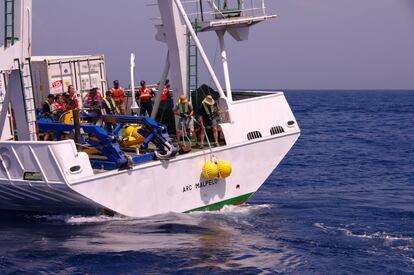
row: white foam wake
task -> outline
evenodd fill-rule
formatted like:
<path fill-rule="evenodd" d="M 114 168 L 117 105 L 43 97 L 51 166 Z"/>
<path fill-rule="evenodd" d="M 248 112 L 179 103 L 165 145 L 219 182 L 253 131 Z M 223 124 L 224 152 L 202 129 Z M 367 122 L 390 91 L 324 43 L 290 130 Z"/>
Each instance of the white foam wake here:
<path fill-rule="evenodd" d="M 130 218 L 122 216 L 112 216 L 100 215 L 98 216 L 72 216 L 66 219 L 65 222 L 69 224 L 79 224 L 98 223 L 103 223 L 113 221 L 125 221 L 132 220 L 132 218 Z"/>
<path fill-rule="evenodd" d="M 113 216 L 101 215 L 94 216 L 70 215 L 36 215 L 35 218 L 39 219 L 43 219 L 49 221 L 63 222 L 69 224 L 85 224 L 102 223 L 114 221 L 130 221 L 135 219 L 133 218 L 117 215 Z M 257 204 L 253 205 L 245 204 L 238 206 L 232 205 L 228 205 L 224 206 L 221 210 L 217 211 L 193 212 L 189 214 L 190 216 L 211 215 L 249 215 L 257 211 L 264 209 L 268 209 L 273 206 L 269 204 Z M 164 218 L 166 216 L 162 215 Z"/>
<path fill-rule="evenodd" d="M 242 205 L 226 205 L 222 208 L 220 210 L 214 211 L 203 211 L 191 212 L 190 215 L 217 215 L 236 214 L 249 214 L 252 212 L 257 211 L 263 209 L 267 209 L 273 207 L 269 204 L 265 204 L 255 205 L 244 204 Z"/>
<path fill-rule="evenodd" d="M 409 242 L 414 241 L 414 238 L 410 237 L 406 237 L 398 234 L 394 234 L 385 232 L 378 232 L 370 233 L 366 232 L 362 233 L 355 233 L 350 230 L 346 228 L 336 227 L 327 226 L 322 223 L 314 223 L 313 225 L 318 228 L 325 232 L 330 231 L 328 230 L 333 230 L 342 232 L 347 236 L 365 239 L 377 239 L 381 240 L 394 242 L 395 241 L 405 241 Z"/>
<path fill-rule="evenodd" d="M 101 215 L 95 216 L 67 215 L 36 215 L 35 218 L 39 219 L 43 219 L 48 221 L 52 221 L 63 222 L 69 224 L 75 224 L 96 223 L 102 223 L 111 221 L 115 221 L 130 220 L 133 218 L 131 218 L 120 216 L 113 216 Z"/>

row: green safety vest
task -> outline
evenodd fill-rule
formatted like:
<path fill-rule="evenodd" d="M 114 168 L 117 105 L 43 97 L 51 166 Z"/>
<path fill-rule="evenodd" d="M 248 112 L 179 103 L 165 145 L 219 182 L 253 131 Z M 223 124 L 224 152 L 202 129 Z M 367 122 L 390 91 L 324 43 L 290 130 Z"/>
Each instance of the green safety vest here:
<path fill-rule="evenodd" d="M 115 102 L 113 98 L 111 98 L 112 107 L 111 105 L 109 101 L 108 101 L 106 97 L 104 97 L 103 100 L 108 108 L 112 111 L 116 110 L 115 109 Z"/>
<path fill-rule="evenodd" d="M 187 114 L 188 112 L 188 102 L 184 104 L 181 103 L 181 100 L 178 100 L 178 106 L 180 114 Z"/>
<path fill-rule="evenodd" d="M 207 114 L 208 115 L 210 116 L 214 114 L 215 113 L 215 109 L 214 105 L 208 106 L 208 104 L 205 104 L 203 101 L 202 104 Z M 209 106 L 210 108 L 210 109 L 208 108 Z"/>

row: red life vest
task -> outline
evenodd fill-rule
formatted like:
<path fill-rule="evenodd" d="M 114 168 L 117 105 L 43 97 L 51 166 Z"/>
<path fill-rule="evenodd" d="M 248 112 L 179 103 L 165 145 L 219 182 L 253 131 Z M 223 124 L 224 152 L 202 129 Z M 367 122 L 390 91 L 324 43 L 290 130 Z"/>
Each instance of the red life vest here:
<path fill-rule="evenodd" d="M 58 102 L 54 102 L 53 105 L 55 106 L 56 110 L 56 112 L 60 112 L 64 110 L 64 107 Z"/>
<path fill-rule="evenodd" d="M 72 101 L 73 100 L 75 104 L 75 108 L 79 108 L 79 104 L 78 99 L 76 93 L 75 95 L 74 93 L 73 97 Z"/>
<path fill-rule="evenodd" d="M 75 92 L 72 96 L 71 94 L 67 92 L 66 94 L 70 96 L 68 97 L 74 102 L 74 106 L 75 108 L 79 108 L 79 102 L 76 94 Z"/>
<path fill-rule="evenodd" d="M 161 101 L 165 101 L 168 100 L 169 89 L 166 87 L 162 90 Z"/>
<path fill-rule="evenodd" d="M 148 88 L 142 89 L 141 87 L 139 90 L 139 97 L 141 102 L 149 102 L 151 100 L 152 96 L 152 90 Z"/>
<path fill-rule="evenodd" d="M 101 97 L 100 93 L 98 93 L 93 97 L 90 95 L 89 94 L 86 100 L 88 104 L 88 105 L 90 108 L 95 107 L 99 107 L 100 109 L 102 99 L 102 95 Z"/>
<path fill-rule="evenodd" d="M 125 100 L 125 93 L 123 89 L 121 88 L 117 88 L 119 89 L 112 88 L 111 90 L 112 94 L 112 98 L 113 98 L 115 102 L 124 102 Z"/>

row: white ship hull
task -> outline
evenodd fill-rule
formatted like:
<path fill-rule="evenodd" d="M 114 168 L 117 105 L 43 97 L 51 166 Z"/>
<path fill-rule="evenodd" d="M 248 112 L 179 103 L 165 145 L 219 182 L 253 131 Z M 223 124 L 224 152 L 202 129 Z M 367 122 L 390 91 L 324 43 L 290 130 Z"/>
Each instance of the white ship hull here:
<path fill-rule="evenodd" d="M 224 136 L 230 130 L 234 137 L 228 134 L 228 140 L 234 140 L 231 144 L 213 149 L 212 154 L 216 159 L 229 161 L 234 169 L 231 176 L 225 179 L 206 180 L 201 175 L 202 165 L 211 158 L 210 150 L 206 150 L 177 156 L 166 161 L 154 161 L 134 166 L 130 170 L 94 171 L 91 167 L 87 154 L 76 150 L 73 140 L 54 142 L 38 142 L 22 141 L 0 142 L 0 209 L 58 213 L 95 213 L 100 210 L 109 210 L 122 215 L 134 217 L 143 217 L 170 212 L 184 212 L 200 210 L 216 210 L 227 204 L 241 204 L 255 193 L 281 161 L 298 139 L 300 132 L 296 122 L 289 129 L 286 125 L 288 121 L 294 121 L 293 115 L 282 93 L 236 102 L 232 110 L 235 120 L 234 124 L 222 125 Z M 248 140 L 246 136 L 252 129 L 261 132 L 263 136 L 259 138 Z M 276 133 L 269 130 L 275 125 L 285 125 L 285 131 Z M 249 112 L 251 108 L 257 110 L 253 116 Z M 236 141 L 240 137 L 244 137 L 245 141 Z"/>
<path fill-rule="evenodd" d="M 144 217 L 169 212 L 184 212 L 198 210 L 213 210 L 218 209 L 227 204 L 241 204 L 256 192 L 270 174 L 280 162 L 298 138 L 299 134 L 286 134 L 232 147 L 215 148 L 214 153 L 217 158 L 230 161 L 233 167 L 233 173 L 229 178 L 208 180 L 201 178 L 201 168 L 209 156 L 200 152 L 182 156 L 167 162 L 153 162 L 124 171 L 112 171 L 90 176 L 80 180 L 52 182 L 5 180 L 0 180 L 0 209 L 59 213 L 74 213 L 78 212 L 93 213 L 104 209 L 108 209 L 123 215 L 135 217 Z M 58 150 L 66 150 L 71 147 L 76 147 L 70 142 L 59 142 Z M 56 147 L 45 143 L 44 147 Z M 51 165 L 47 170 L 56 168 Z M 10 148 L 16 147 L 9 143 Z M 64 178 L 64 173 L 58 176 Z"/>

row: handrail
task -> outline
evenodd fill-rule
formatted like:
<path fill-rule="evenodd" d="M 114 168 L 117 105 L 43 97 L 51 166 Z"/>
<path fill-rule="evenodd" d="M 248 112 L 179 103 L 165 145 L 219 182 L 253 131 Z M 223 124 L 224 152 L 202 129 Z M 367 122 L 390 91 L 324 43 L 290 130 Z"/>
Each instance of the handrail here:
<path fill-rule="evenodd" d="M 192 21 L 196 18 L 201 21 L 208 21 L 220 19 L 225 19 L 231 17 L 247 17 L 266 16 L 266 11 L 265 0 L 252 0 L 248 1 L 244 0 L 234 0 L 238 3 L 231 3 L 234 1 L 227 0 L 227 4 L 225 9 L 220 8 L 222 1 L 212 0 L 182 0 L 183 7 L 185 5 L 186 12 Z M 236 8 L 231 8 L 232 4 Z"/>

